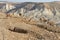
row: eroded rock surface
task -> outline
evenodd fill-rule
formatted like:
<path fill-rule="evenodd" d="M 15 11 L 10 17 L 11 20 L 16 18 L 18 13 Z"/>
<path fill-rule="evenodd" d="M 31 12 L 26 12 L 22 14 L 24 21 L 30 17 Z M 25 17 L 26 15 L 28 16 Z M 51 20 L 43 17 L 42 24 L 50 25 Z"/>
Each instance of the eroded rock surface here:
<path fill-rule="evenodd" d="M 4 12 L 3 13 L 1 10 L 0 15 L 0 40 L 60 40 L 60 17 L 59 12 L 60 14 L 59 9 L 60 7 L 59 6 L 60 4 L 56 2 L 46 3 L 35 3 L 27 2 L 25 4 L 25 2 L 18 5 L 20 6 L 16 5 L 15 6 L 17 7 L 12 9 Z M 7 10 L 3 7 L 3 9 L 2 10 L 4 11 L 4 9 Z"/>

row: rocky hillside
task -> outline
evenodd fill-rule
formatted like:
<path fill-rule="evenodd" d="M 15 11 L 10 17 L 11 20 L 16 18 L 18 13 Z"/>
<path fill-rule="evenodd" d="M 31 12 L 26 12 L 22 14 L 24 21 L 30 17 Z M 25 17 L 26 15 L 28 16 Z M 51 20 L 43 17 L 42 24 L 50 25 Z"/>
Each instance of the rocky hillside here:
<path fill-rule="evenodd" d="M 60 3 L 58 2 L 49 2 L 41 3 L 29 2 L 23 2 L 25 3 L 21 3 L 17 5 L 13 5 L 17 8 L 14 8 L 5 12 L 6 13 L 9 15 L 9 14 L 17 16 L 24 16 L 22 17 L 29 19 L 27 20 L 32 20 L 33 19 L 37 21 L 39 21 L 41 17 L 43 17 L 50 21 L 51 20 L 55 21 L 57 25 L 58 23 L 59 25 L 60 20 L 59 22 L 60 18 L 60 14 L 59 16 L 60 12 Z"/>
<path fill-rule="evenodd" d="M 9 4 L 3 3 L 5 4 L 1 3 L 0 4 L 0 40 L 60 40 L 60 2 L 47 2 L 43 3 L 31 2 L 24 2 L 22 3 L 7 3 Z"/>

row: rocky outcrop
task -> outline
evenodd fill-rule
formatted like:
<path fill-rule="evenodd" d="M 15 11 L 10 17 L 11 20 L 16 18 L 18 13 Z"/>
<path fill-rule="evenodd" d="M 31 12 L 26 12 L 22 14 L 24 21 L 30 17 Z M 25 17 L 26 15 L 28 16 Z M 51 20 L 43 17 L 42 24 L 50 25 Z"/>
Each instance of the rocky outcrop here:
<path fill-rule="evenodd" d="M 60 14 L 59 16 L 60 12 L 60 8 L 59 10 L 60 6 L 59 8 L 60 4 L 60 3 L 56 2 L 50 2 L 42 3 L 28 2 L 23 2 L 25 3 L 15 4 L 10 4 L 10 5 L 9 7 L 9 3 L 7 7 L 8 9 L 7 11 L 6 6 L 5 4 L 2 8 L 1 6 L 0 19 L 0 39 L 3 40 L 60 40 L 60 26 L 59 28 L 60 24 Z M 13 7 L 10 7 L 11 6 L 13 5 Z M 13 9 L 10 9 L 11 8 Z"/>
<path fill-rule="evenodd" d="M 49 2 L 44 3 L 40 3 L 28 2 L 23 2 L 25 3 L 20 3 L 20 5 L 17 5 L 16 8 L 12 9 L 7 11 L 6 13 L 18 16 L 22 16 L 27 18 L 30 19 L 32 18 L 33 19 L 37 20 L 38 19 L 39 21 L 40 17 L 44 16 L 46 18 L 50 20 L 55 20 L 56 22 L 60 20 L 59 16 L 60 17 L 59 13 L 60 14 L 59 10 L 60 6 L 59 8 L 60 4 L 56 2 L 51 2 L 47 3 Z"/>

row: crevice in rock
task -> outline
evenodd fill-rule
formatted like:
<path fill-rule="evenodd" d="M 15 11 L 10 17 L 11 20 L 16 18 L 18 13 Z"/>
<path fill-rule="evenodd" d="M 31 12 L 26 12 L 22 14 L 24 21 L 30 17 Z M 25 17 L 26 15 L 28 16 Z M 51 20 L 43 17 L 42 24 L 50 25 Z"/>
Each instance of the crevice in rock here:
<path fill-rule="evenodd" d="M 21 29 L 17 27 L 14 27 L 14 29 L 9 29 L 9 30 L 14 32 L 21 33 L 27 34 L 29 32 L 27 30 Z"/>
<path fill-rule="evenodd" d="M 60 28 L 58 27 L 51 26 L 47 24 L 48 25 L 40 24 L 33 24 L 41 28 L 48 30 L 49 32 L 60 33 Z"/>

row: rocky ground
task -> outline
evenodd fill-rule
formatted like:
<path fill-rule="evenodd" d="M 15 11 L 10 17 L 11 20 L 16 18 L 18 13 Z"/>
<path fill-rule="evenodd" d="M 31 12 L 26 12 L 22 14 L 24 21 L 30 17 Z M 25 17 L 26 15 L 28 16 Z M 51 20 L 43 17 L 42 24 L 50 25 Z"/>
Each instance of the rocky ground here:
<path fill-rule="evenodd" d="M 37 22 L 33 20 L 32 21 L 29 21 L 25 19 L 22 17 L 9 16 L 7 17 L 7 15 L 6 14 L 0 12 L 0 40 L 60 40 L 60 30 L 59 29 L 60 29 L 60 27 L 58 27 L 56 25 L 54 26 L 54 25 L 51 25 L 49 23 L 44 23 L 44 21 L 43 20 L 40 20 L 40 21 L 43 21 L 43 22 L 40 22 L 38 25 Z M 41 23 L 41 24 L 40 23 Z"/>
<path fill-rule="evenodd" d="M 15 4 L 11 3 L 7 3 L 6 5 L 6 3 L 2 4 L 0 4 L 0 40 L 60 40 L 60 3 L 58 2 L 49 2 L 41 3 L 29 2 L 26 2 L 22 3 L 16 3 L 18 4 L 14 3 Z"/>

